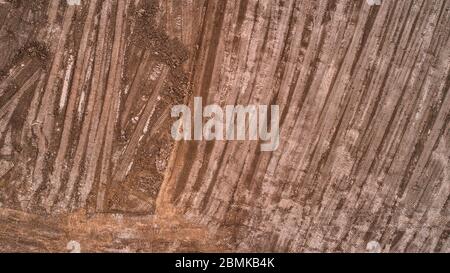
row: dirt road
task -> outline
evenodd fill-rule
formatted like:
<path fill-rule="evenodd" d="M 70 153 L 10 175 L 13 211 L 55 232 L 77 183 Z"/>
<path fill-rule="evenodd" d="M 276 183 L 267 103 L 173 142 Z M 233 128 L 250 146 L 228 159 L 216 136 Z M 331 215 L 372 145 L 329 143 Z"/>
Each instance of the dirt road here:
<path fill-rule="evenodd" d="M 51 0 L 19 1 L 7 0 L 0 3 L 0 251 L 66 251 L 67 242 L 74 240 L 80 243 L 82 251 L 286 251 L 290 252 L 317 251 L 366 251 L 369 242 L 376 242 L 384 252 L 450 252 L 450 93 L 450 0 L 383 0 L 381 5 L 368 5 L 366 1 L 342 0 L 236 0 L 91 0 L 73 1 Z M 258 141 L 174 141 L 171 136 L 170 108 L 176 104 L 191 103 L 194 96 L 201 96 L 205 104 L 232 105 L 280 105 L 280 145 L 275 152 L 260 152 Z"/>

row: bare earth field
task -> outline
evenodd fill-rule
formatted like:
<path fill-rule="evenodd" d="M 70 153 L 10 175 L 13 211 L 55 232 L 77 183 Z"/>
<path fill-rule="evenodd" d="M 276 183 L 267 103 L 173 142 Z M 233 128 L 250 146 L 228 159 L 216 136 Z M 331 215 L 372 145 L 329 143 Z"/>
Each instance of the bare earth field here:
<path fill-rule="evenodd" d="M 450 252 L 450 0 L 383 0 L 381 5 L 370 5 L 363 0 L 0 0 L 0 252 L 67 252 L 79 245 L 82 252 L 361 252 Z M 180 104 L 192 104 L 194 96 L 203 98 L 204 104 L 233 105 L 280 105 L 280 145 L 274 152 L 261 152 L 259 141 L 173 141 L 171 107 Z"/>

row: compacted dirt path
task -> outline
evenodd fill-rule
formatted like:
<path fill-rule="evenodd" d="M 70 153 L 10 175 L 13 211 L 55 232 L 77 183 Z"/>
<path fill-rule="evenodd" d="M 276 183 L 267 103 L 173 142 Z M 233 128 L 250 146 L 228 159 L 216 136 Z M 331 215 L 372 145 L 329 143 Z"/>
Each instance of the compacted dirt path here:
<path fill-rule="evenodd" d="M 227 0 L 38 0 L 34 1 L 0 0 L 0 251 L 68 251 L 67 243 L 77 241 L 83 251 L 328 251 L 364 251 L 376 245 L 381 252 L 450 252 L 450 93 L 450 0 L 383 0 L 381 5 L 370 5 L 364 0 Z M 192 104 L 193 96 L 202 97 L 204 104 L 233 105 L 280 105 L 280 145 L 275 152 L 261 152 L 259 141 L 174 141 L 171 136 L 170 107 L 179 104 Z"/>

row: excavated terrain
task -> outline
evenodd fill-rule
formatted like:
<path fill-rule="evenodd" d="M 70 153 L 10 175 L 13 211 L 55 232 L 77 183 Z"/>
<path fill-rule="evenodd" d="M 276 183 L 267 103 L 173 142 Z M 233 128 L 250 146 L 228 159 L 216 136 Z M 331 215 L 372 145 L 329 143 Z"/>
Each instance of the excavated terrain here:
<path fill-rule="evenodd" d="M 82 252 L 231 252 L 240 251 L 263 252 L 450 252 L 450 0 L 383 0 L 380 5 L 362 0 L 0 0 L 0 252 L 65 252 L 73 250 L 74 241 Z M 280 146 L 273 152 L 260 151 L 260 141 L 174 141 L 171 135 L 171 107 L 180 104 L 192 104 L 193 97 L 202 97 L 204 104 L 233 105 L 280 105 Z"/>

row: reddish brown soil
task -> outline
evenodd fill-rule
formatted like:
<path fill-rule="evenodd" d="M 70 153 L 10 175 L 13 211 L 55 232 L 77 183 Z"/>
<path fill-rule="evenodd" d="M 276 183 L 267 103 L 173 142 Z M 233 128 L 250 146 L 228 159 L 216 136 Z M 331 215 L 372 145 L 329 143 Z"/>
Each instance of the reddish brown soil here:
<path fill-rule="evenodd" d="M 366 252 L 368 243 L 376 241 L 384 252 L 450 252 L 450 164 L 450 0 L 383 0 L 381 6 L 370 6 L 363 0 L 279 0 L 275 1 L 177 0 L 83 0 L 81 5 L 71 6 L 60 0 L 0 1 L 0 252 L 65 252 L 68 241 L 79 241 L 82 251 L 98 252 L 245 251 L 286 251 Z M 201 96 L 205 104 L 278 104 L 281 111 L 279 148 L 273 152 L 261 152 L 257 141 L 174 141 L 169 133 L 174 120 L 169 116 L 172 105 L 192 103 L 193 96 Z"/>

